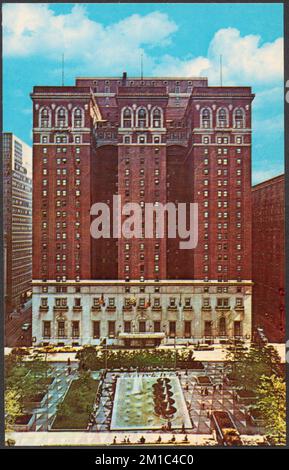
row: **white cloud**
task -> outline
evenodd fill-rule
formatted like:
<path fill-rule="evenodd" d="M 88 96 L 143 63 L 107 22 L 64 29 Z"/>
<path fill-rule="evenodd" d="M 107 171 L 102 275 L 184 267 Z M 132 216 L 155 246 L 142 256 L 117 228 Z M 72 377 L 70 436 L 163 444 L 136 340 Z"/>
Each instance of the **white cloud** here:
<path fill-rule="evenodd" d="M 99 22 L 90 19 L 84 5 L 75 4 L 67 14 L 57 14 L 46 4 L 27 4 L 5 4 L 3 10 L 3 47 L 4 55 L 9 56 L 27 57 L 40 54 L 52 59 L 58 59 L 65 51 L 66 62 L 77 61 L 84 74 L 97 69 L 99 73 L 119 73 L 123 70 L 132 71 L 139 68 L 140 54 L 144 55 L 145 72 L 152 75 L 207 76 L 211 85 L 219 85 L 219 61 L 222 54 L 224 85 L 256 85 L 260 84 L 270 86 L 278 81 L 281 82 L 283 74 L 283 38 L 277 38 L 274 42 L 262 44 L 260 36 L 254 34 L 243 36 L 237 29 L 229 27 L 218 30 L 210 42 L 206 56 L 192 57 L 175 57 L 158 50 L 156 55 L 154 48 L 167 46 L 172 40 L 173 33 L 179 28 L 166 14 L 155 11 L 145 15 L 134 14 L 120 21 L 105 26 Z"/>
<path fill-rule="evenodd" d="M 143 51 L 144 47 L 152 48 L 156 46 L 165 46 L 170 43 L 172 34 L 177 30 L 177 25 L 164 14 L 156 11 L 143 16 L 136 14 L 130 16 L 118 22 L 105 26 L 95 21 L 90 20 L 84 7 L 80 4 L 73 6 L 70 13 L 62 15 L 58 15 L 45 4 L 5 4 L 3 11 L 3 47 L 4 55 L 8 56 L 27 57 L 33 55 L 43 54 L 52 59 L 58 58 L 64 52 L 67 61 L 77 59 L 85 68 L 92 67 L 101 70 L 109 70 L 113 73 L 124 67 L 138 66 L 142 52 L 147 67 L 152 67 L 153 59 Z"/>
<path fill-rule="evenodd" d="M 231 27 L 218 30 L 211 41 L 208 50 L 207 57 L 201 57 L 185 59 L 180 59 L 167 55 L 161 58 L 160 62 L 156 68 L 156 72 L 168 75 L 174 75 L 177 69 L 180 76 L 208 76 L 211 85 L 218 85 L 220 82 L 220 56 L 222 56 L 222 65 L 223 85 L 270 84 L 282 80 L 283 74 L 283 39 L 279 38 L 270 43 L 261 44 L 261 38 L 257 35 L 253 35 L 241 36 L 240 31 Z"/>
<path fill-rule="evenodd" d="M 224 85 L 251 85 L 256 95 L 254 102 L 253 127 L 258 139 L 263 136 L 261 145 L 273 136 L 283 132 L 283 111 L 280 107 L 280 103 L 283 98 L 283 39 L 280 37 L 271 42 L 263 43 L 260 36 L 252 34 L 242 36 L 239 30 L 229 27 L 218 30 L 211 39 L 206 54 L 197 57 L 189 56 L 178 57 L 168 54 L 165 49 L 173 40 L 173 35 L 178 31 L 178 25 L 166 14 L 155 11 L 145 15 L 134 14 L 106 26 L 97 21 L 90 19 L 88 12 L 82 4 L 75 4 L 67 14 L 56 14 L 48 4 L 27 3 L 3 5 L 3 56 L 21 58 L 44 57 L 52 62 L 47 72 L 50 77 L 57 77 L 60 83 L 61 72 L 58 68 L 61 60 L 61 54 L 65 52 L 65 79 L 81 75 L 120 75 L 125 69 L 130 76 L 140 69 L 140 57 L 143 53 L 144 69 L 146 75 L 155 76 L 180 76 L 189 77 L 204 76 L 208 77 L 210 85 L 218 85 L 220 72 L 219 67 L 220 55 L 222 55 Z"/>

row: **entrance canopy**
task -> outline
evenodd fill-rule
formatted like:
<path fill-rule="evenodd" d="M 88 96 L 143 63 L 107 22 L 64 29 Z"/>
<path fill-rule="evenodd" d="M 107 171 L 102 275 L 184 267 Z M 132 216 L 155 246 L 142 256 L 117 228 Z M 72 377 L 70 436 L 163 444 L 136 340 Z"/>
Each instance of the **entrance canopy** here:
<path fill-rule="evenodd" d="M 165 333 L 159 332 L 150 332 L 146 333 L 145 332 L 141 333 L 120 333 L 119 336 L 120 339 L 161 339 L 165 338 Z"/>

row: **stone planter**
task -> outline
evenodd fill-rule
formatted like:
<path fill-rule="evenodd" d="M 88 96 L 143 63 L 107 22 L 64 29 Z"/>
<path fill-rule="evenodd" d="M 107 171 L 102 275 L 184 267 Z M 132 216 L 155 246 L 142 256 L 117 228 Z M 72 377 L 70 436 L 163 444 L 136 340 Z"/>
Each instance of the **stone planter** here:
<path fill-rule="evenodd" d="M 33 414 L 26 414 L 17 418 L 13 426 L 14 431 L 17 432 L 25 432 L 30 431 L 35 421 L 35 415 Z"/>

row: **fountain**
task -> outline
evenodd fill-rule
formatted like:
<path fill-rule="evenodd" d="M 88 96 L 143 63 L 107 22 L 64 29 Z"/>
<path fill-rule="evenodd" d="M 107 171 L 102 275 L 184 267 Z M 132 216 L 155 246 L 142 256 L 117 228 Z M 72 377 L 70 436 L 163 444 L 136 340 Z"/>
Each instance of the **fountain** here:
<path fill-rule="evenodd" d="M 138 371 L 127 375 L 122 375 L 118 378 L 114 400 L 110 429 L 115 430 L 161 429 L 166 421 L 170 419 L 173 423 L 174 428 L 180 429 L 185 421 L 186 428 L 191 428 L 191 423 L 178 377 L 167 378 L 156 375 L 151 376 L 144 375 Z"/>

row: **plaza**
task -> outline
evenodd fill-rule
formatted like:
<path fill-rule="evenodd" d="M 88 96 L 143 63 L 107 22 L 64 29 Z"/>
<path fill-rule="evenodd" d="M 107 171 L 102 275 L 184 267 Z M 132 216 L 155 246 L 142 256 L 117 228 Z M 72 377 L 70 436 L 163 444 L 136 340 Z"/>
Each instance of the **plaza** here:
<path fill-rule="evenodd" d="M 201 361 L 202 368 L 192 369 L 172 368 L 159 370 L 150 368 L 144 371 L 130 370 L 123 368 L 94 371 L 90 372 L 91 378 L 99 382 L 98 390 L 95 397 L 91 414 L 87 414 L 87 423 L 84 429 L 54 429 L 54 423 L 61 403 L 65 398 L 72 383 L 81 376 L 79 365 L 72 353 L 59 353 L 48 358 L 50 367 L 49 376 L 53 379 L 48 387 L 47 394 L 41 404 L 32 410 L 35 419 L 28 432 L 12 432 L 8 437 L 15 440 L 16 445 L 54 445 L 96 445 L 126 445 L 133 444 L 160 445 L 164 444 L 177 445 L 216 445 L 220 444 L 212 418 L 215 411 L 226 413 L 233 425 L 243 445 L 266 445 L 265 431 L 261 423 L 249 416 L 247 404 L 241 400 L 234 386 L 228 378 L 228 363 L 224 360 L 211 360 L 219 356 L 213 351 L 200 351 L 207 360 Z M 159 382 L 163 388 L 164 400 L 173 399 L 175 411 L 170 417 L 160 418 L 155 411 L 152 392 Z M 165 388 L 165 383 L 170 384 L 170 395 Z M 221 358 L 221 349 L 218 353 Z M 66 364 L 69 357 L 69 366 Z"/>

